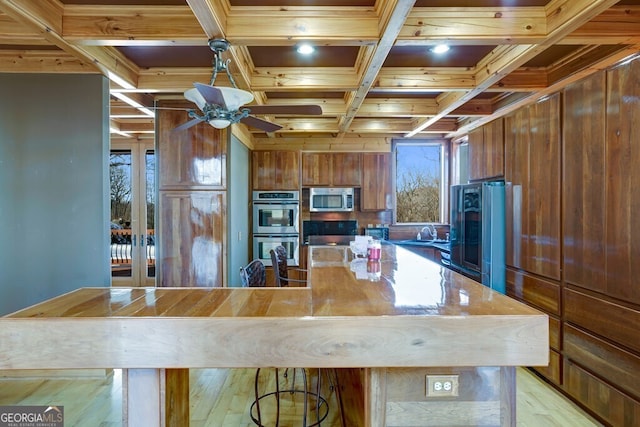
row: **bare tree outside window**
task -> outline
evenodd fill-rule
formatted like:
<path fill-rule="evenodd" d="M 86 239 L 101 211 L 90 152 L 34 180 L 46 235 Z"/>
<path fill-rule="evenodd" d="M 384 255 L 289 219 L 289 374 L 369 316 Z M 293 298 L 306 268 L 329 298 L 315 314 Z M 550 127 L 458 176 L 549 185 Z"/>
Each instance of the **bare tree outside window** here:
<path fill-rule="evenodd" d="M 440 222 L 441 170 L 441 144 L 408 144 L 397 144 L 395 148 L 396 162 L 396 223 L 417 223 Z"/>
<path fill-rule="evenodd" d="M 111 215 L 112 221 L 122 221 L 122 225 L 126 225 L 127 220 L 130 224 L 131 218 L 131 178 L 130 180 L 131 156 L 129 153 L 122 153 L 112 152 L 110 156 L 110 162 L 109 166 L 110 176 L 110 193 Z"/>

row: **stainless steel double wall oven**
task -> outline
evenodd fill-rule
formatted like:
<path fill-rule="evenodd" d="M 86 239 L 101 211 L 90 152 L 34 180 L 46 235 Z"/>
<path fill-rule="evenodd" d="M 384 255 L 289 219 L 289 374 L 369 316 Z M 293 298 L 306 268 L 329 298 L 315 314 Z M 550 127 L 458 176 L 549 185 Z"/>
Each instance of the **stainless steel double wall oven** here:
<path fill-rule="evenodd" d="M 260 259 L 267 265 L 271 266 L 270 250 L 280 245 L 286 248 L 288 255 L 288 264 L 297 266 L 299 262 L 299 234 L 300 196 L 299 191 L 253 191 L 253 257 Z"/>

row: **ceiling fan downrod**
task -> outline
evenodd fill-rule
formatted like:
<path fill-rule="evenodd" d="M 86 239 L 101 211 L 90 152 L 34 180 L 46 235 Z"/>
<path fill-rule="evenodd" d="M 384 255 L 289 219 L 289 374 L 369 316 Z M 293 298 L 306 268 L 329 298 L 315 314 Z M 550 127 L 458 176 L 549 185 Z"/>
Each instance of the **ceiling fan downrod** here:
<path fill-rule="evenodd" d="M 237 88 L 235 81 L 230 72 L 228 66 L 232 59 L 228 59 L 225 61 L 222 57 L 222 53 L 228 50 L 230 43 L 225 39 L 210 39 L 208 42 L 210 49 L 214 52 L 213 65 L 213 73 L 211 78 L 210 85 L 213 86 L 218 73 L 224 71 L 228 77 L 233 87 Z"/>

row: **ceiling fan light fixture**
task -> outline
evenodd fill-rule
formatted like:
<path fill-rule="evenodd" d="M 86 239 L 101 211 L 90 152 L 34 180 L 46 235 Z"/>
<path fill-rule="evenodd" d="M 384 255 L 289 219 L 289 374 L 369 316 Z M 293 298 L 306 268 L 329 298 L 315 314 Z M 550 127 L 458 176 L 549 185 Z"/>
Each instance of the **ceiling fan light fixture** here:
<path fill-rule="evenodd" d="M 228 87 L 215 87 L 221 92 L 228 110 L 233 111 L 240 109 L 240 107 L 253 101 L 254 97 L 251 93 L 240 89 Z M 195 87 L 184 92 L 184 95 L 186 99 L 194 103 L 202 110 L 207 103 L 203 96 L 201 94 Z"/>
<path fill-rule="evenodd" d="M 211 126 L 212 126 L 217 129 L 223 129 L 228 127 L 232 123 L 228 120 L 224 119 L 213 119 L 208 122 Z"/>
<path fill-rule="evenodd" d="M 313 46 L 307 43 L 302 43 L 304 44 L 299 44 L 296 49 L 296 51 L 300 54 L 304 55 L 308 55 L 312 54 L 315 50 Z"/>
<path fill-rule="evenodd" d="M 437 54 L 443 54 L 449 51 L 450 49 L 450 47 L 448 45 L 444 44 L 440 44 L 433 46 L 430 50 L 432 53 Z"/>

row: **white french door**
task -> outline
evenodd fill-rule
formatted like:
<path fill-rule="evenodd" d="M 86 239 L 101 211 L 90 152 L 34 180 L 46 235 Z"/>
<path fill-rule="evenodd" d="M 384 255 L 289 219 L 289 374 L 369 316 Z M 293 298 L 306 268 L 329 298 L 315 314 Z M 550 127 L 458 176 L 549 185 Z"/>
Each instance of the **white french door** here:
<path fill-rule="evenodd" d="M 155 209 L 156 205 L 155 186 L 155 157 L 153 142 L 120 142 L 111 144 L 109 169 L 110 173 L 111 232 L 110 255 L 112 286 L 155 286 Z"/>

